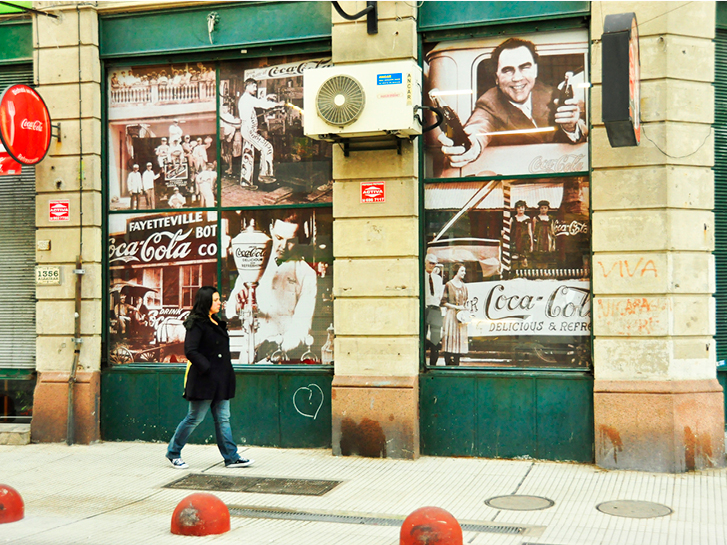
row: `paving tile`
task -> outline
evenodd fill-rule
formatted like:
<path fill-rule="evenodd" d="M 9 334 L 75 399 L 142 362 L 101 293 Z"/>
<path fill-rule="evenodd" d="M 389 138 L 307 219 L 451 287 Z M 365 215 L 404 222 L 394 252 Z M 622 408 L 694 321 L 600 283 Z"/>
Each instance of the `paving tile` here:
<path fill-rule="evenodd" d="M 465 531 L 463 543 L 475 545 L 519 545 L 525 543 L 556 545 L 679 545 L 726 544 L 727 470 L 713 470 L 674 475 L 602 470 L 591 465 L 530 460 L 496 460 L 423 457 L 414 461 L 331 456 L 330 450 L 282 449 L 243 447 L 241 453 L 256 460 L 254 467 L 237 470 L 224 469 L 216 445 L 187 445 L 183 453 L 192 470 L 177 471 L 164 459 L 166 444 L 134 442 L 67 446 L 63 444 L 0 445 L 0 482 L 18 488 L 26 504 L 26 518 L 19 522 L 0 526 L 0 544 L 33 545 L 179 544 L 189 539 L 171 535 L 169 529 L 173 508 L 193 490 L 166 489 L 162 486 L 189 473 L 339 480 L 343 482 L 322 497 L 223 492 L 215 494 L 227 504 L 372 515 L 404 517 L 421 506 L 435 505 L 448 510 L 461 521 L 490 522 L 544 527 L 542 534 L 533 537 Z M 398 528 L 308 521 L 232 518 L 232 531 L 220 536 L 201 538 L 196 543 L 323 545 L 398 545 Z M 641 500 L 661 503 L 674 509 L 673 515 L 652 519 L 631 519 L 606 515 L 596 510 L 598 503 L 617 499 Z M 483 502 L 489 497 L 511 494 L 544 496 L 555 501 L 553 508 L 537 511 L 511 511 L 492 509 Z"/>

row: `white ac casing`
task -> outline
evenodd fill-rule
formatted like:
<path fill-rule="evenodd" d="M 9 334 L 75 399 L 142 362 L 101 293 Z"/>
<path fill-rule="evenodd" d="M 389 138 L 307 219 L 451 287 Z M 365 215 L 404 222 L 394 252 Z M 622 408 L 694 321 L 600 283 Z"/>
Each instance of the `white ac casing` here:
<path fill-rule="evenodd" d="M 405 138 L 422 134 L 422 128 L 415 107 L 421 106 L 422 94 L 422 71 L 415 61 L 391 61 L 374 63 L 350 64 L 305 70 L 303 74 L 304 80 L 304 134 L 310 138 L 334 142 L 345 138 L 352 139 L 394 135 L 401 138 Z M 347 75 L 357 80 L 363 88 L 365 96 L 365 105 L 361 114 L 353 123 L 345 126 L 332 125 L 319 116 L 316 105 L 317 92 L 329 78 L 338 75 Z M 395 74 L 401 74 L 400 83 L 395 83 L 399 79 Z"/>

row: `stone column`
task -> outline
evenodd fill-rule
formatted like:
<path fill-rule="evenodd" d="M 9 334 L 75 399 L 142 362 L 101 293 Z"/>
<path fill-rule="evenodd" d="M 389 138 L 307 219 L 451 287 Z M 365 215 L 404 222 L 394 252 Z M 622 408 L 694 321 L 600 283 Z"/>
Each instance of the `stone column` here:
<path fill-rule="evenodd" d="M 101 75 L 98 45 L 98 20 L 96 10 L 91 3 L 65 2 L 35 2 L 33 7 L 53 13 L 59 17 L 33 16 L 34 66 L 37 89 L 47 104 L 54 124 L 61 123 L 60 140 L 53 139 L 48 155 L 36 168 L 36 211 L 37 241 L 50 241 L 50 249 L 36 252 L 38 264 L 61 266 L 61 286 L 37 286 L 37 341 L 36 356 L 38 377 L 34 400 L 34 412 L 31 427 L 31 440 L 38 442 L 57 442 L 65 439 L 68 403 L 68 381 L 74 359 L 74 323 L 77 255 L 81 255 L 83 263 L 80 352 L 76 385 L 74 389 L 75 442 L 86 443 L 99 439 L 99 416 L 102 304 L 101 109 L 100 79 Z M 67 198 L 70 208 L 70 222 L 49 222 L 49 201 Z"/>
<path fill-rule="evenodd" d="M 713 184 L 714 56 L 715 2 L 701 2 L 679 7 L 670 2 L 593 2 L 592 7 L 592 35 L 596 41 L 592 53 L 593 93 L 592 174 L 593 244 L 594 406 L 596 463 L 602 467 L 674 472 L 724 466 L 724 425 L 723 392 L 716 379 L 714 331 L 714 259 Z M 634 11 L 640 24 L 642 138 L 639 147 L 611 149 L 601 119 L 601 25 L 606 14 Z"/>
<path fill-rule="evenodd" d="M 352 152 L 345 158 L 339 146 L 334 146 L 333 166 L 334 188 L 333 206 L 334 266 L 335 373 L 332 392 L 332 442 L 334 455 L 356 454 L 373 457 L 416 458 L 419 454 L 418 375 L 419 371 L 419 304 L 418 141 L 404 143 L 401 156 L 396 150 Z M 336 65 L 413 59 L 417 56 L 416 11 L 412 2 L 379 2 L 379 33 L 367 35 L 365 17 L 355 22 L 344 20 L 333 10 L 333 61 Z M 385 181 L 386 200 L 382 203 L 360 204 L 360 183 L 366 181 Z M 366 2 L 340 2 L 346 13 L 354 14 L 366 7 Z"/>

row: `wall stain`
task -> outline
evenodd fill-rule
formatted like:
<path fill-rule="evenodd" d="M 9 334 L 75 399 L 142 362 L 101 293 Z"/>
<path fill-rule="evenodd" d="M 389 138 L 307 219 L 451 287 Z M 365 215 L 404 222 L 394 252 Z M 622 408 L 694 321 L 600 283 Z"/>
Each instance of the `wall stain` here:
<path fill-rule="evenodd" d="M 601 444 L 605 446 L 606 438 L 610 441 L 613 447 L 614 463 L 617 463 L 618 453 L 619 452 L 623 451 L 623 443 L 620 437 L 620 433 L 615 428 L 605 425 L 601 425 L 599 428 Z"/>
<path fill-rule="evenodd" d="M 380 458 L 386 458 L 386 437 L 381 426 L 378 422 L 365 418 L 358 424 L 350 418 L 346 418 L 341 421 L 341 435 L 340 444 L 341 454 L 345 456 L 358 454 L 365 457 Z"/>
<path fill-rule="evenodd" d="M 684 429 L 685 459 L 685 467 L 687 471 L 692 471 L 698 467 L 713 467 L 712 456 L 712 450 L 711 439 L 708 434 L 699 435 L 693 432 L 688 425 Z"/>

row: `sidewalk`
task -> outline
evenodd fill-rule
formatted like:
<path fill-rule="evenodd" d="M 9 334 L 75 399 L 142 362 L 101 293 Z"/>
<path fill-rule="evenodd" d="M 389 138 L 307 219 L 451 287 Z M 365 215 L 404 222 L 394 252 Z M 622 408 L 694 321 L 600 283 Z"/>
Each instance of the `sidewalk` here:
<path fill-rule="evenodd" d="M 67 446 L 63 444 L 36 444 L 21 446 L 0 446 L 0 483 L 18 489 L 25 503 L 25 519 L 0 526 L 0 544 L 57 545 L 188 544 L 399 545 L 399 523 L 416 508 L 431 505 L 441 507 L 453 514 L 464 528 L 464 545 L 597 545 L 724 545 L 727 541 L 727 469 L 675 475 L 602 470 L 590 465 L 523 460 L 501 460 L 425 457 L 412 461 L 331 456 L 330 450 L 273 449 L 253 447 L 239 450 L 257 462 L 247 469 L 225 469 L 215 445 L 187 445 L 183 453 L 190 470 L 175 470 L 164 457 L 165 444 L 133 442 Z M 170 534 L 171 515 L 178 502 L 196 490 L 163 487 L 188 475 L 198 475 L 210 482 L 217 476 L 234 476 L 341 481 L 321 496 L 309 495 L 213 491 L 231 510 L 231 531 L 218 536 L 187 537 Z M 672 509 L 673 513 L 655 518 L 635 518 L 605 514 L 596 509 L 598 504 L 616 500 L 635 500 L 659 503 Z M 518 511 L 489 507 L 484 500 L 511 494 L 544 497 L 556 503 L 551 507 L 539 510 Z M 640 504 L 617 504 L 617 510 L 646 507 Z M 256 487 L 263 491 L 270 483 L 261 481 Z M 287 489 L 301 483 L 283 482 Z"/>

